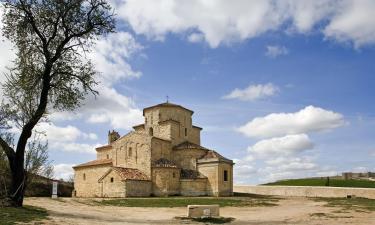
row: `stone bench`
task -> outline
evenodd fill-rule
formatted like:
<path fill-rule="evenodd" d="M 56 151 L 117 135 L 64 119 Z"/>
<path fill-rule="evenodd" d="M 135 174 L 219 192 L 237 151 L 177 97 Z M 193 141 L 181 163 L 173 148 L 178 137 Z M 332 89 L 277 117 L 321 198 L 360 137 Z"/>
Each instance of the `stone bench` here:
<path fill-rule="evenodd" d="M 190 218 L 194 218 L 209 217 L 219 217 L 219 205 L 188 205 L 187 207 L 188 211 L 188 215 L 186 215 Z"/>

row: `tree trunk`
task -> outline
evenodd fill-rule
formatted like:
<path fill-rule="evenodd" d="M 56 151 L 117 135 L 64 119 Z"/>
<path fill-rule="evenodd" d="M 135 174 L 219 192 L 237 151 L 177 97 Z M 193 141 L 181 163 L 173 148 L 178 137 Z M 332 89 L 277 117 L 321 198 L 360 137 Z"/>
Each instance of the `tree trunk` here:
<path fill-rule="evenodd" d="M 24 168 L 24 157 L 23 155 L 19 155 L 14 158 L 13 162 L 10 162 L 11 166 L 12 181 L 11 184 L 9 196 L 10 196 L 10 205 L 16 207 L 22 207 L 23 203 L 25 190 L 26 186 L 26 174 Z"/>

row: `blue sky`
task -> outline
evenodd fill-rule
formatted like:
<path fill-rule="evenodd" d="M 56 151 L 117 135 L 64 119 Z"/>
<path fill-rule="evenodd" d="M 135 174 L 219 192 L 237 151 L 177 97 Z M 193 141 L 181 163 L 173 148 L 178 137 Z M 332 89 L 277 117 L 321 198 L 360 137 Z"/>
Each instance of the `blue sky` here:
<path fill-rule="evenodd" d="M 202 145 L 216 150 L 225 156 L 236 160 L 235 183 L 257 184 L 286 178 L 335 175 L 345 171 L 374 171 L 375 151 L 375 106 L 373 102 L 375 95 L 375 19 L 370 15 L 375 9 L 374 1 L 335 0 L 305 1 L 235 1 L 228 5 L 227 1 L 111 1 L 118 18 L 118 32 L 100 39 L 90 56 L 101 73 L 98 77 L 100 96 L 96 99 L 89 97 L 83 107 L 73 112 L 52 113 L 50 124 L 42 124 L 38 129 L 47 130 L 50 146 L 50 157 L 54 161 L 57 177 L 69 177 L 72 165 L 95 159 L 94 147 L 106 143 L 108 129 L 117 129 L 122 136 L 131 130 L 131 126 L 142 122 L 141 112 L 142 108 L 165 101 L 167 94 L 171 102 L 180 104 L 194 111 L 193 123 L 202 127 Z M 9 56 L 3 55 L 0 59 L 1 66 L 6 65 Z M 9 43 L 1 43 L 1 49 L 9 49 Z"/>

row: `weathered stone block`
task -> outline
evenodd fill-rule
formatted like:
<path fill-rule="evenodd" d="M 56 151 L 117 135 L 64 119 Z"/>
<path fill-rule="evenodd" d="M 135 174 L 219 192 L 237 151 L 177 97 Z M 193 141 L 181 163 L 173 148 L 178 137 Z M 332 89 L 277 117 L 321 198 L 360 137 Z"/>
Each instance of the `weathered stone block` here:
<path fill-rule="evenodd" d="M 219 205 L 188 205 L 187 207 L 188 211 L 188 215 L 186 215 L 190 218 L 210 217 L 218 217 L 219 215 Z"/>

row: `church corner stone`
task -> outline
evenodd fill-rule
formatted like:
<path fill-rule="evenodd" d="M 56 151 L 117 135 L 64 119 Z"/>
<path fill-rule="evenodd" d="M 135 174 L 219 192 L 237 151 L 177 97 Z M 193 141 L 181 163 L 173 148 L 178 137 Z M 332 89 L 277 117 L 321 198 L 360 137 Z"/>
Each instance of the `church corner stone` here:
<path fill-rule="evenodd" d="M 215 151 L 201 146 L 200 141 L 200 132 L 202 128 L 193 125 L 192 120 L 193 111 L 182 106 L 167 102 L 143 109 L 144 123 L 133 126 L 134 130 L 121 137 L 116 131 L 108 131 L 108 145 L 96 148 L 97 155 L 96 160 L 81 164 L 74 167 L 74 197 L 128 197 L 181 195 L 186 196 L 231 196 L 233 192 L 233 161 L 224 157 Z"/>

